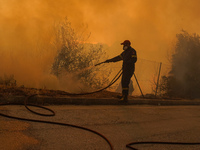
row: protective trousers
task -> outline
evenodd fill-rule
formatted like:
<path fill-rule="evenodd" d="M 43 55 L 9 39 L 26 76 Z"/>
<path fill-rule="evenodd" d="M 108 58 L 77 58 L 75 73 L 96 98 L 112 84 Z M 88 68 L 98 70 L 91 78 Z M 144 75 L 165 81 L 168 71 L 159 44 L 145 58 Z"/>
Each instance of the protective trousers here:
<path fill-rule="evenodd" d="M 121 82 L 122 88 L 122 95 L 124 96 L 128 96 L 129 89 L 129 85 L 132 75 L 133 77 L 134 69 L 132 69 L 130 70 L 125 71 L 127 70 L 123 70 L 122 78 Z"/>

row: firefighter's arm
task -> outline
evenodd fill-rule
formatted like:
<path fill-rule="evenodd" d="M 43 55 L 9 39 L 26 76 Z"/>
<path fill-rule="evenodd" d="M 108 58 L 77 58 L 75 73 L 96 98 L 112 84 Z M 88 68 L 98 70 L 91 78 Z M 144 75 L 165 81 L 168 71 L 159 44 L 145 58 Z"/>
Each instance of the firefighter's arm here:
<path fill-rule="evenodd" d="M 100 63 L 99 63 L 94 66 L 97 66 L 104 63 L 115 62 L 122 60 L 123 60 L 123 58 L 121 54 L 117 56 L 113 58 L 112 58 Z"/>
<path fill-rule="evenodd" d="M 105 63 L 114 62 L 120 61 L 124 58 L 120 55 L 116 56 L 116 57 L 106 60 Z"/>

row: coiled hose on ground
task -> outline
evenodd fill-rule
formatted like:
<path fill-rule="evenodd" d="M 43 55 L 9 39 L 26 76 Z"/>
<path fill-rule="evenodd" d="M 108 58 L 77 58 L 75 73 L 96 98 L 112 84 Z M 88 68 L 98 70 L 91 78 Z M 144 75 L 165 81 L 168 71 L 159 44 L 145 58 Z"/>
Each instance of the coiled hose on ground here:
<path fill-rule="evenodd" d="M 86 131 L 91 132 L 99 136 L 105 140 L 109 146 L 111 150 L 113 150 L 113 147 L 111 143 L 105 136 L 98 132 L 81 126 L 71 124 L 56 122 L 40 120 L 31 119 L 18 117 L 8 115 L 1 113 L 0 112 L 0 116 L 6 117 L 8 118 L 20 120 L 24 121 L 35 122 L 41 123 L 58 125 L 71 127 L 81 129 Z M 39 95 L 37 94 L 33 94 L 35 95 L 26 96 L 23 104 L 11 103 L 0 103 L 0 106 L 11 105 L 24 105 L 29 111 L 38 115 L 47 116 L 54 116 L 55 114 L 56 113 L 52 110 L 48 108 L 41 106 L 33 104 L 28 104 L 28 100 L 33 97 Z M 151 141 L 148 141 L 144 142 L 133 142 L 126 145 L 126 147 L 134 150 L 138 150 L 137 149 L 132 147 L 133 145 L 150 144 L 162 144 L 179 145 L 200 145 L 200 143 L 189 143 L 171 142 L 159 142 Z M 120 78 L 122 74 L 122 70 L 120 70 L 110 83 L 109 85 L 104 88 L 101 89 L 93 92 L 83 93 L 75 94 L 77 93 L 67 93 L 67 92 L 62 95 L 83 95 L 96 93 L 102 91 L 106 89 L 112 85 Z M 29 108 L 28 106 L 32 106 L 41 108 L 46 110 L 50 112 L 50 114 L 42 114 L 34 111 Z"/>
<path fill-rule="evenodd" d="M 99 136 L 105 140 L 109 146 L 111 150 L 113 150 L 113 147 L 111 143 L 105 136 L 98 132 L 84 127 L 71 124 L 62 123 L 58 122 L 54 122 L 50 121 L 39 120 L 24 118 L 12 116 L 1 113 L 0 112 L 0 116 L 6 117 L 8 118 L 20 120 L 25 121 L 35 122 L 42 123 L 58 125 L 71 127 L 80 129 L 88 131 L 93 133 Z M 25 101 L 24 99 L 24 104 L 10 103 L 1 103 L 0 106 L 11 105 L 23 105 L 27 108 L 26 109 L 35 114 L 43 116 L 54 116 L 55 114 L 56 113 L 52 110 L 48 108 L 41 106 L 33 104 L 28 104 L 28 100 L 33 97 L 39 95 L 37 94 L 33 94 L 35 95 L 26 96 Z M 122 73 L 122 69 L 121 69 L 109 84 L 105 87 L 99 90 L 91 92 L 85 93 L 67 93 L 67 92 L 61 95 L 84 95 L 96 93 L 102 91 L 106 89 L 112 85 L 121 77 Z M 29 108 L 28 106 L 32 106 L 44 109 L 50 112 L 50 114 L 42 114 L 34 111 Z"/>

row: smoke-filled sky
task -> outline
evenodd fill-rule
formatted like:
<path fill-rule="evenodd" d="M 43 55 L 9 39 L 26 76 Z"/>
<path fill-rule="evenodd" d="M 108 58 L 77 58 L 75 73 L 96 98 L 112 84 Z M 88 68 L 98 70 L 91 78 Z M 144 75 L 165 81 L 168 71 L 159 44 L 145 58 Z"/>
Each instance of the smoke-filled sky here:
<path fill-rule="evenodd" d="M 51 52 L 48 41 L 49 42 L 51 38 L 51 30 L 56 21 L 59 21 L 66 17 L 72 22 L 73 27 L 79 28 L 86 24 L 91 33 L 90 42 L 98 42 L 107 44 L 117 49 L 108 49 L 110 57 L 114 56 L 122 51 L 120 43 L 126 39 L 128 39 L 132 42 L 132 46 L 138 51 L 138 57 L 150 60 L 166 62 L 168 52 L 171 48 L 176 38 L 176 34 L 181 32 L 182 28 L 183 29 L 190 33 L 200 33 L 199 19 L 200 11 L 200 0 L 100 0 L 96 1 L 92 0 L 13 0 L 0 0 L 0 57 L 2 62 L 0 68 L 2 70 L 1 74 L 5 72 L 10 73 L 15 72 L 19 80 L 24 80 L 24 77 L 20 76 L 20 72 L 29 68 L 30 71 L 39 65 L 39 70 L 43 70 L 51 61 L 55 52 Z M 46 56 L 44 60 L 38 61 L 38 56 Z M 37 45 L 43 45 L 43 48 L 37 48 Z M 34 76 L 40 77 L 40 73 Z M 28 75 L 28 71 L 24 71 Z M 32 59 L 33 57 L 37 59 Z M 21 65 L 25 63 L 26 65 Z"/>

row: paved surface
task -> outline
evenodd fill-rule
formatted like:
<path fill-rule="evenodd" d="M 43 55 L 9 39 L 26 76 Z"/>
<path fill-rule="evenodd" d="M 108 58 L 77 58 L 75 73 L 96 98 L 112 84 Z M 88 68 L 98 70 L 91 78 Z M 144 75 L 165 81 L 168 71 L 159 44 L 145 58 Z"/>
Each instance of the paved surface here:
<path fill-rule="evenodd" d="M 98 105 L 85 106 L 63 105 L 58 106 L 48 106 L 56 112 L 56 116 L 52 117 L 44 117 L 35 115 L 30 113 L 22 106 L 1 106 L 0 111 L 1 113 L 28 118 L 54 121 L 78 125 L 95 130 L 101 133 L 109 139 L 115 150 L 126 150 L 126 144 L 133 142 L 146 141 L 196 142 L 200 142 L 200 106 L 194 106 L 136 106 L 132 105 L 126 106 L 122 105 L 116 106 L 111 106 L 107 105 L 102 106 Z M 109 149 L 107 143 L 98 136 L 83 130 L 55 125 L 51 125 L 39 123 L 21 121 L 0 117 L 0 149 L 5 150 L 58 150 L 105 150 Z M 183 146 L 161 145 L 136 145 L 138 146 L 132 146 L 141 150 L 188 150 L 195 150 L 200 149 L 200 146 Z M 42 111 L 37 108 L 32 108 L 35 110 Z"/>

